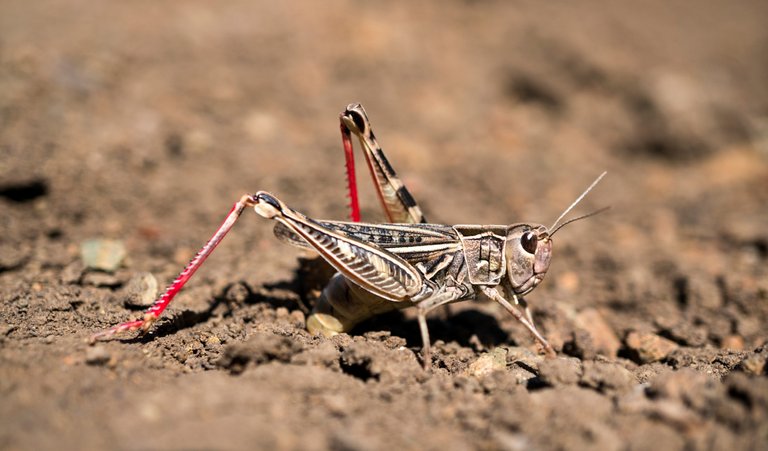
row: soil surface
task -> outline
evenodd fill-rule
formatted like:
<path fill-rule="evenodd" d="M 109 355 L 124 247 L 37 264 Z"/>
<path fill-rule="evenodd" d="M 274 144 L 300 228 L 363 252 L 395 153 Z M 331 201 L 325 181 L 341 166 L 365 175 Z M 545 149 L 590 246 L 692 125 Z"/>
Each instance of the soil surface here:
<path fill-rule="evenodd" d="M 5 449 L 604 449 L 767 449 L 768 433 L 768 36 L 766 2 L 531 2 L 475 1 L 397 2 L 110 1 L 6 1 L 0 3 L 0 448 Z M 434 352 L 431 373 L 421 370 L 418 327 L 412 310 L 383 315 L 331 340 L 307 333 L 303 324 L 319 287 L 308 256 L 273 239 L 272 224 L 248 211 L 147 336 L 130 333 L 89 346 L 90 334 L 141 315 L 148 301 L 183 268 L 242 194 L 266 189 L 311 217 L 343 219 L 348 215 L 337 113 L 354 101 L 366 107 L 382 146 L 431 221 L 448 224 L 551 223 L 603 169 L 609 175 L 571 214 L 577 216 L 610 204 L 612 210 L 566 227 L 556 236 L 553 263 L 543 283 L 527 297 L 537 324 L 558 351 L 557 359 L 544 359 L 526 330 L 494 303 L 468 302 L 435 312 L 429 320 Z M 363 163 L 359 162 L 364 221 L 384 220 Z"/>

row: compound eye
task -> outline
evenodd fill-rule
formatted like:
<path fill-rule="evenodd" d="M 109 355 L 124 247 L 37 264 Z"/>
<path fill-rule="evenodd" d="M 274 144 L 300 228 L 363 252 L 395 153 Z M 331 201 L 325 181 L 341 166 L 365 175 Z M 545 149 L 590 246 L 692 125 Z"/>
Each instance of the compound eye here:
<path fill-rule="evenodd" d="M 538 239 L 536 234 L 532 232 L 525 232 L 521 237 L 521 245 L 525 251 L 531 254 L 534 254 L 537 248 L 537 243 Z"/>

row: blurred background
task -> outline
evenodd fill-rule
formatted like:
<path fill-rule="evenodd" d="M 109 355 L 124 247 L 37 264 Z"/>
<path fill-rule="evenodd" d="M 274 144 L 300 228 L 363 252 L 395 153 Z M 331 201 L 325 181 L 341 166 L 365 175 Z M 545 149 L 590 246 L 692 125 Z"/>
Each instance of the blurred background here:
<path fill-rule="evenodd" d="M 560 231 L 548 280 L 529 299 L 556 348 L 568 348 L 570 329 L 558 326 L 584 311 L 597 311 L 611 338 L 605 352 L 612 358 L 628 354 L 626 336 L 631 329 L 659 334 L 683 347 L 748 350 L 766 341 L 768 233 L 768 6 L 764 1 L 535 2 L 531 1 L 226 1 L 4 1 L 0 3 L 0 294 L 3 300 L 3 389 L 12 401 L 0 408 L 4 420 L 69 436 L 68 446 L 101 445 L 131 432 L 105 419 L 104 409 L 120 408 L 111 382 L 80 375 L 101 394 L 81 416 L 104 427 L 83 437 L 70 432 L 73 419 L 51 405 L 61 398 L 80 403 L 77 381 L 66 382 L 48 398 L 34 394 L 68 376 L 57 374 L 62 361 L 82 359 L 82 339 L 95 330 L 138 314 L 123 307 L 115 292 L 137 271 L 152 271 L 163 286 L 185 264 L 242 194 L 266 189 L 311 217 L 343 219 L 348 215 L 338 115 L 349 102 L 364 104 L 383 149 L 432 222 L 494 224 L 533 222 L 549 225 L 602 170 L 609 175 L 573 213 L 585 213 L 609 204 L 611 211 Z M 202 311 L 235 280 L 252 290 L 292 278 L 297 254 L 272 238 L 271 225 L 248 212 L 180 300 L 186 310 Z M 189 347 L 182 343 L 132 344 L 124 358 L 134 362 L 133 374 L 170 379 L 202 367 L 174 357 Z M 119 239 L 129 255 L 118 273 L 107 280 L 81 276 L 80 242 L 93 238 Z M 363 163 L 358 169 L 365 221 L 383 221 Z M 502 315 L 497 316 L 507 341 L 531 344 L 524 330 Z M 26 447 L 30 438 L 3 424 L 0 446 Z M 177 363 L 153 370 L 142 367 L 142 348 Z M 19 383 L 35 380 L 30 392 L 18 392 Z M 127 345 L 109 343 L 113 356 Z M 449 342 L 454 338 L 448 330 L 436 336 Z M 139 440 L 138 448 L 158 444 Z"/>

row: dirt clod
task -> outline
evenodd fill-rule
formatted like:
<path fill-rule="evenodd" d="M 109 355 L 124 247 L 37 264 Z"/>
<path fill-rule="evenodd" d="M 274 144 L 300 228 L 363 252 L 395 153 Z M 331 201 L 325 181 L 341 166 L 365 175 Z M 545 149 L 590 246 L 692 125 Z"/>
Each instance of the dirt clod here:
<path fill-rule="evenodd" d="M 625 343 L 632 359 L 640 363 L 649 363 L 661 360 L 667 356 L 679 346 L 677 344 L 656 334 L 632 331 L 625 337 Z"/>
<path fill-rule="evenodd" d="M 741 369 L 750 374 L 755 375 L 765 375 L 767 366 L 766 364 L 768 360 L 768 353 L 762 352 L 764 353 L 754 353 L 749 355 L 742 360 L 739 365 Z"/>
<path fill-rule="evenodd" d="M 422 372 L 421 365 L 416 359 L 413 353 L 406 349 L 389 349 L 381 343 L 368 343 L 356 341 L 345 347 L 341 353 L 340 359 L 342 371 L 347 374 L 365 381 L 374 380 L 389 383 L 396 380 L 407 380 L 419 377 Z"/>
<path fill-rule="evenodd" d="M 516 364 L 519 366 L 523 366 L 537 372 L 539 364 L 545 360 L 545 358 L 539 355 L 534 353 L 528 349 L 520 347 L 507 347 L 507 360 L 508 364 Z"/>
<path fill-rule="evenodd" d="M 233 303 L 238 304 L 242 304 L 251 296 L 251 292 L 249 288 L 246 284 L 240 282 L 232 284 L 226 288 L 225 295 L 226 300 Z"/>
<path fill-rule="evenodd" d="M 291 357 L 302 350 L 303 346 L 299 343 L 284 337 L 267 333 L 258 333 L 253 336 L 249 337 L 246 341 L 234 343 L 227 345 L 222 356 L 217 363 L 220 367 L 228 369 L 234 373 L 239 373 L 245 370 L 245 368 L 250 362 L 256 365 L 275 360 L 285 362 L 290 361 Z"/>
<path fill-rule="evenodd" d="M 576 319 L 576 323 L 580 328 L 588 333 L 591 339 L 591 343 L 594 348 L 594 352 L 610 357 L 615 357 L 622 344 L 616 334 L 598 310 L 593 308 L 587 308 L 578 313 Z M 583 349 L 579 352 L 583 355 L 591 354 L 588 350 Z"/>
<path fill-rule="evenodd" d="M 539 379 L 543 384 L 551 386 L 572 385 L 578 383 L 582 374 L 582 369 L 580 360 L 573 358 L 567 358 L 561 357 L 554 359 L 546 359 L 539 364 Z"/>
<path fill-rule="evenodd" d="M 84 265 L 82 261 L 78 260 L 66 266 L 63 270 L 61 275 L 61 279 L 62 283 L 67 284 L 79 284 L 83 275 L 84 269 Z"/>
<path fill-rule="evenodd" d="M 307 365 L 317 365 L 339 369 L 339 362 L 341 353 L 335 345 L 329 341 L 323 341 L 315 347 L 310 348 L 298 353 L 291 358 L 292 363 Z"/>
<path fill-rule="evenodd" d="M 623 392 L 632 389 L 637 383 L 633 374 L 623 366 L 617 363 L 587 361 L 583 363 L 583 373 L 580 379 L 580 384 L 589 387 L 603 391 L 616 391 Z"/>
<path fill-rule="evenodd" d="M 87 364 L 94 365 L 101 365 L 105 364 L 110 361 L 111 355 L 104 346 L 96 346 L 88 347 L 86 350 L 85 360 Z"/>

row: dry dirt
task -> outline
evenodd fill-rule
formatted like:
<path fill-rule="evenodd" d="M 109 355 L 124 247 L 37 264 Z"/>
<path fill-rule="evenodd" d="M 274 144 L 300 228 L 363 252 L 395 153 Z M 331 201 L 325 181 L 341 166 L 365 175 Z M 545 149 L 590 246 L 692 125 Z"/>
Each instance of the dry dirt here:
<path fill-rule="evenodd" d="M 763 1 L 723 2 L 510 2 L 498 1 L 388 2 L 18 1 L 0 2 L 0 448 L 5 449 L 650 449 L 767 449 L 768 437 L 768 58 L 768 5 Z M 421 343 L 412 311 L 383 315 L 334 340 L 312 336 L 302 328 L 314 287 L 298 261 L 301 253 L 274 240 L 270 224 L 249 211 L 147 337 L 129 334 L 89 347 L 90 334 L 142 314 L 132 281 L 149 271 L 163 287 L 202 245 L 239 195 L 265 188 L 310 216 L 343 219 L 347 214 L 337 114 L 350 102 L 363 102 L 390 159 L 433 222 L 494 224 L 527 221 L 548 224 L 604 169 L 609 176 L 577 209 L 581 214 L 610 204 L 609 212 L 569 226 L 556 236 L 553 264 L 543 284 L 528 297 L 540 328 L 558 350 L 558 359 L 543 360 L 525 330 L 495 305 L 464 303 L 436 313 L 429 320 L 436 352 L 431 373 L 422 372 L 418 358 Z M 128 254 L 114 273 L 86 269 L 79 250 L 90 239 L 118 239 Z M 365 220 L 382 220 L 371 185 L 361 178 Z"/>

